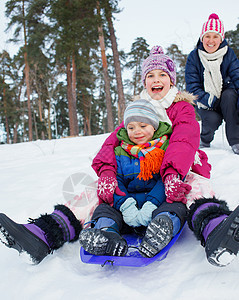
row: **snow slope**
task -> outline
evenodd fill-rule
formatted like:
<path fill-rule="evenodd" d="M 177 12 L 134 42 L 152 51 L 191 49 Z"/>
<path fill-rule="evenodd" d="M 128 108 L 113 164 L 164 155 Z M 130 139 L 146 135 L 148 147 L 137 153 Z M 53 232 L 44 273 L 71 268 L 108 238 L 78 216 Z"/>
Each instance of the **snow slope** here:
<path fill-rule="evenodd" d="M 85 299 L 89 300 L 148 299 L 207 300 L 238 300 L 239 288 L 239 260 L 235 260 L 232 264 L 224 268 L 218 268 L 211 265 L 206 260 L 204 250 L 186 226 L 181 236 L 164 261 L 155 263 L 143 268 L 118 267 L 93 265 L 84 264 L 78 259 L 79 247 L 78 241 L 73 244 L 66 244 L 45 259 L 37 266 L 30 265 L 15 251 L 0 244 L 0 283 L 1 299 L 35 299 L 49 299 L 53 300 L 66 299 Z M 63 194 L 63 185 L 67 178 L 73 174 L 82 171 L 95 176 L 90 167 L 92 157 L 108 135 L 72 138 L 48 141 L 39 141 L 10 145 L 0 145 L 0 162 L 1 212 L 5 213 L 19 223 L 25 223 L 29 217 L 36 218 L 42 213 L 51 213 L 55 204 L 65 202 Z M 217 196 L 228 201 L 230 208 L 234 209 L 239 203 L 238 186 L 239 156 L 233 154 L 226 141 L 222 126 L 217 133 L 211 148 L 206 150 L 213 168 L 212 173 L 212 182 Z"/>

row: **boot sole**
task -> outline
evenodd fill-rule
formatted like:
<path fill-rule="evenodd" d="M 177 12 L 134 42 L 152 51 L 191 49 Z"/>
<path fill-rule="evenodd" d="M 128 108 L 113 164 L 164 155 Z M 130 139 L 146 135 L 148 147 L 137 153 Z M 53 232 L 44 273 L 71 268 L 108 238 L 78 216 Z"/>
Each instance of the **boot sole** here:
<path fill-rule="evenodd" d="M 82 246 L 85 250 L 91 254 L 96 255 L 122 256 L 125 256 L 128 250 L 127 242 L 122 238 L 118 241 L 117 240 L 113 241 L 107 236 L 112 233 L 92 228 L 94 229 L 83 229 L 80 234 L 79 239 L 79 241 Z"/>
<path fill-rule="evenodd" d="M 207 239 L 205 249 L 207 256 L 208 261 L 213 265 L 221 267 L 225 266 L 229 264 L 234 260 L 237 255 L 239 251 L 239 205 L 229 216 L 210 233 Z M 214 248 L 214 250 L 210 250 Z"/>
<path fill-rule="evenodd" d="M 30 231 L 24 226 L 16 223 L 9 218 L 4 214 L 0 213 L 0 241 L 6 246 L 13 249 L 17 250 L 20 254 L 25 251 L 29 254 L 33 263 L 36 264 L 40 263 L 50 252 L 49 247 L 39 238 Z"/>
<path fill-rule="evenodd" d="M 168 216 L 161 215 L 152 220 L 148 226 L 144 237 L 139 247 L 139 250 L 142 256 L 150 258 L 154 256 L 166 246 L 171 241 L 173 234 L 173 225 L 171 220 Z"/>

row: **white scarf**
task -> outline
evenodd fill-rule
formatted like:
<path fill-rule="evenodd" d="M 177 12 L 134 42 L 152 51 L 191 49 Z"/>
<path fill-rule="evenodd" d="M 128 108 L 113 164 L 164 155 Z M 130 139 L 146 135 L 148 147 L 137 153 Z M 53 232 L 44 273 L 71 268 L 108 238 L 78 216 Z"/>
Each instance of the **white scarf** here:
<path fill-rule="evenodd" d="M 209 93 L 210 95 L 208 102 L 209 105 L 211 106 L 214 96 L 215 96 L 220 99 L 222 88 L 223 82 L 220 70 L 220 66 L 222 62 L 223 58 L 223 57 L 226 53 L 228 49 L 228 46 L 226 46 L 222 48 L 213 53 L 208 53 L 199 49 L 198 52 L 201 61 L 205 69 L 204 72 L 204 88 L 205 92 Z"/>
<path fill-rule="evenodd" d="M 155 100 L 151 98 L 146 89 L 143 90 L 140 94 L 140 98 L 143 99 L 147 100 L 151 102 L 155 108 L 158 115 L 160 119 L 160 121 L 170 123 L 168 124 L 172 125 L 172 123 L 167 114 L 166 109 L 170 107 L 174 100 L 178 92 L 178 90 L 174 85 L 169 91 L 163 98 L 159 100 Z"/>

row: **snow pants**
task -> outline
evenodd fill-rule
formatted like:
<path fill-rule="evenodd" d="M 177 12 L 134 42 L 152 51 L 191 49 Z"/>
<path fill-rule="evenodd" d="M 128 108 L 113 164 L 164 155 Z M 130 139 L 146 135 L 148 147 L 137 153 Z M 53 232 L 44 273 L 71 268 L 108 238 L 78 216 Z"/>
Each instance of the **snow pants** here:
<path fill-rule="evenodd" d="M 230 146 L 237 144 L 239 144 L 239 116 L 237 108 L 238 96 L 235 89 L 225 89 L 222 93 L 217 106 L 215 110 L 197 109 L 197 111 L 201 118 L 202 122 L 201 135 L 201 139 L 203 143 L 210 144 L 214 137 L 215 132 L 219 127 L 222 123 L 223 119 L 225 121 L 226 129 L 226 135 L 228 142 Z"/>
<path fill-rule="evenodd" d="M 98 206 L 95 210 L 92 217 L 92 224 L 94 224 L 99 218 L 104 217 L 112 219 L 117 223 L 120 233 L 127 233 L 132 232 L 132 227 L 128 226 L 124 221 L 123 218 L 122 213 L 109 205 L 110 204 L 103 203 Z M 163 202 L 159 207 L 154 210 L 152 214 L 152 218 L 153 218 L 160 213 L 165 212 L 169 212 L 173 214 L 176 214 L 180 220 L 181 224 L 181 228 L 183 226 L 186 220 L 187 214 L 187 210 L 186 205 L 180 202 L 175 202 L 171 204 L 172 203 Z"/>

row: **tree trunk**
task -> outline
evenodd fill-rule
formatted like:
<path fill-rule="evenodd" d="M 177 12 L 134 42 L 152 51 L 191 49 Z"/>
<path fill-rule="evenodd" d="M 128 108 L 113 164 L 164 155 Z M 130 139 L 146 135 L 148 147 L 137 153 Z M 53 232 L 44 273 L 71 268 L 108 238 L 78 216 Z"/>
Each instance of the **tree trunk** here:
<path fill-rule="evenodd" d="M 67 56 L 67 94 L 68 102 L 69 118 L 70 136 L 74 136 L 78 135 L 76 128 L 76 127 L 78 128 L 77 116 L 76 112 L 76 108 L 75 104 L 73 100 L 72 78 L 71 69 L 71 65 L 70 58 L 71 57 Z"/>
<path fill-rule="evenodd" d="M 92 133 L 91 132 L 90 120 L 88 115 L 85 115 L 85 119 L 87 130 L 87 134 L 89 137 Z"/>
<path fill-rule="evenodd" d="M 29 141 L 32 141 L 33 139 L 32 126 L 32 116 L 31 112 L 30 89 L 29 69 L 29 67 L 27 53 L 27 41 L 26 32 L 25 17 L 24 4 L 24 0 L 22 2 L 23 6 L 22 7 L 23 21 L 24 39 L 24 57 L 25 69 L 24 67 L 26 86 L 27 90 L 27 94 L 28 112 L 28 118 L 29 136 Z"/>
<path fill-rule="evenodd" d="M 84 95 L 82 95 L 83 103 L 84 119 L 84 135 L 89 135 L 89 137 L 92 133 L 91 128 L 91 117 L 90 119 L 91 113 L 91 105 L 92 104 L 88 105 Z"/>
<path fill-rule="evenodd" d="M 114 65 L 116 76 L 117 87 L 118 97 L 118 104 L 119 109 L 118 113 L 119 117 L 119 125 L 123 120 L 123 119 L 125 108 L 125 99 L 123 90 L 123 86 L 122 79 L 120 62 L 119 55 L 115 33 L 115 32 L 112 20 L 112 15 L 110 6 L 109 6 L 106 12 L 106 16 L 108 24 L 110 34 L 110 38 L 112 46 L 113 55 Z"/>
<path fill-rule="evenodd" d="M 105 85 L 106 109 L 107 107 L 107 119 L 108 131 L 112 132 L 114 130 L 114 126 L 112 108 L 112 103 L 110 91 L 110 81 L 107 68 L 107 61 L 105 51 L 105 45 L 104 41 L 103 30 L 102 26 L 99 25 L 98 28 L 99 38 L 99 42 L 101 50 L 101 54 L 103 70 L 103 74 Z M 100 8 L 98 0 L 97 2 L 97 10 L 99 17 L 100 15 Z"/>
<path fill-rule="evenodd" d="M 39 117 L 41 124 L 41 129 L 42 127 L 43 122 L 44 124 L 44 115 L 43 117 L 44 111 L 42 109 L 42 103 L 40 90 L 37 80 L 37 64 L 34 64 L 35 73 L 34 71 L 35 77 L 35 81 L 36 89 L 38 96 L 38 103 Z M 44 140 L 45 140 L 45 134 L 43 129 L 42 128 L 41 131 L 41 139 Z"/>
<path fill-rule="evenodd" d="M 17 135 L 18 122 L 16 122 L 14 126 L 13 137 L 13 142 L 14 144 L 17 143 L 17 139 L 18 133 Z"/>
<path fill-rule="evenodd" d="M 9 127 L 7 114 L 6 101 L 6 91 L 4 86 L 3 89 L 3 104 L 4 108 L 5 120 L 5 128 L 7 135 L 7 144 L 11 143 L 10 142 L 10 136 Z M 3 79 L 3 84 L 5 84 L 4 80 Z"/>
<path fill-rule="evenodd" d="M 36 140 L 38 140 L 38 134 L 37 125 L 35 111 L 33 111 L 33 121 L 34 125 L 35 133 Z"/>
<path fill-rule="evenodd" d="M 20 101 L 21 97 L 22 89 L 24 82 L 22 82 L 19 87 L 19 90 L 17 100 L 17 105 L 20 110 L 21 104 L 20 106 Z M 19 123 L 20 122 L 16 122 L 14 129 L 14 133 L 13 142 L 16 143 L 17 143 L 18 135 L 18 131 L 17 131 Z M 22 136 L 20 136 L 20 142 L 24 141 L 23 140 Z M 21 117 L 23 113 L 22 114 L 21 112 L 19 117 L 21 118 Z M 26 127 L 24 126 L 23 126 L 24 128 Z"/>
<path fill-rule="evenodd" d="M 77 103 L 76 90 L 76 69 L 75 56 L 73 53 L 72 60 L 72 99 L 73 111 L 74 123 L 75 131 L 75 135 L 77 135 L 79 134 L 79 130 L 77 114 L 77 106 L 76 101 Z"/>
<path fill-rule="evenodd" d="M 71 71 L 70 58 L 68 55 L 67 60 L 67 71 L 66 69 L 67 75 L 67 94 L 68 104 L 69 118 L 69 122 L 70 136 L 74 136 L 75 134 L 74 125 L 73 108 L 72 91 L 72 82 Z"/>
<path fill-rule="evenodd" d="M 49 100 L 48 110 L 48 114 L 47 121 L 48 125 L 47 127 L 48 135 L 48 139 L 50 140 L 52 139 L 51 124 L 50 116 L 51 108 L 51 99 L 49 99 L 50 101 Z"/>
<path fill-rule="evenodd" d="M 42 103 L 41 98 L 39 92 L 38 95 L 38 100 L 39 116 L 41 124 L 41 127 L 44 122 L 43 117 L 42 107 Z M 41 139 L 44 140 L 45 140 L 45 135 L 44 130 L 41 130 Z"/>

